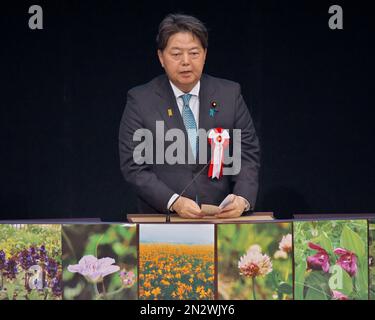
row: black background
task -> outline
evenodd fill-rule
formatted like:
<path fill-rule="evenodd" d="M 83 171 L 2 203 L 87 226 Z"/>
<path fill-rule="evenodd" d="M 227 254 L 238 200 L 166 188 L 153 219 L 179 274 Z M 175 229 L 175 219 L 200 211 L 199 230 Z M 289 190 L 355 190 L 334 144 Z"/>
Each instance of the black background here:
<path fill-rule="evenodd" d="M 366 2 L 330 1 L 199 1 L 116 1 L 112 0 L 68 1 L 4 1 L 0 14 L 1 45 L 0 120 L 0 219 L 100 217 L 111 220 L 123 219 L 126 213 L 135 212 L 134 192 L 124 181 L 119 168 L 118 131 L 127 91 L 163 72 L 156 57 L 155 40 L 158 24 L 167 13 L 176 12 L 196 15 L 206 24 L 210 33 L 205 73 L 239 82 L 256 125 L 262 148 L 262 165 L 257 210 L 274 211 L 281 217 L 296 213 L 367 213 L 375 211 L 374 106 L 374 28 L 370 23 L 375 17 Z M 341 5 L 344 13 L 344 30 L 332 30 L 328 28 L 329 8 L 333 4 Z M 44 14 L 44 30 L 29 30 L 29 6 L 34 4 L 42 5 Z"/>

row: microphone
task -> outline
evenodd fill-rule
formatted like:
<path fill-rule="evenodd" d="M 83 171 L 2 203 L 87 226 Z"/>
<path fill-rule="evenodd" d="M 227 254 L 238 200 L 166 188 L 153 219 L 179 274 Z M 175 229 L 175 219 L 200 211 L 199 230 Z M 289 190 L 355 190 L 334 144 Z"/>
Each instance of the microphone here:
<path fill-rule="evenodd" d="M 204 166 L 193 178 L 185 187 L 182 191 L 176 198 L 172 203 L 170 207 L 171 208 L 172 208 L 174 204 L 185 192 L 194 182 L 208 166 L 209 165 L 211 161 L 208 161 Z M 170 218 L 171 212 L 169 209 L 168 212 L 166 219 L 166 222 L 169 223 L 170 223 Z"/>

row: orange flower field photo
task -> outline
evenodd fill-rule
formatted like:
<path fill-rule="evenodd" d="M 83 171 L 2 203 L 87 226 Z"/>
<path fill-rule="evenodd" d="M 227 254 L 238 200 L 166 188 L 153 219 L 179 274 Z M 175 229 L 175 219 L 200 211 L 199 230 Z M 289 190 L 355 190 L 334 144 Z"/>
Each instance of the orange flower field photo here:
<path fill-rule="evenodd" d="M 213 226 L 209 225 L 197 226 L 199 225 L 142 225 L 140 230 L 139 259 L 139 298 L 146 300 L 179 300 L 214 299 L 214 236 Z M 196 236 L 196 240 L 192 242 L 190 235 L 198 231 L 201 237 Z"/>

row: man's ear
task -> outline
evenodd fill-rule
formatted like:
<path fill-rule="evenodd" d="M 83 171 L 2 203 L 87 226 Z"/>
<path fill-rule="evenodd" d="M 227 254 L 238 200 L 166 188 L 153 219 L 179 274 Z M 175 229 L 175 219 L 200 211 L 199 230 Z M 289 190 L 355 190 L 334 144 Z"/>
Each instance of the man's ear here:
<path fill-rule="evenodd" d="M 162 52 L 159 48 L 157 51 L 157 52 L 160 63 L 163 68 L 164 68 L 164 62 L 162 54 Z"/>

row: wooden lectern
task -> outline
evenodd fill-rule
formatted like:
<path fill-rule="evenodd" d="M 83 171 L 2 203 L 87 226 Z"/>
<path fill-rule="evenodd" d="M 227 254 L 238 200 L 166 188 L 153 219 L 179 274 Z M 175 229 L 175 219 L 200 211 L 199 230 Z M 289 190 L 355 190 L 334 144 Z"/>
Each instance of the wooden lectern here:
<path fill-rule="evenodd" d="M 214 224 L 233 223 L 246 223 L 269 222 L 275 220 L 273 216 L 273 212 L 255 212 L 250 215 L 244 215 L 240 217 L 236 218 L 218 219 L 211 216 L 206 216 L 201 219 L 187 219 L 179 217 L 177 214 L 172 214 L 170 217 L 170 223 L 200 223 L 198 224 L 206 223 Z M 133 223 L 167 223 L 167 215 L 163 214 L 128 214 L 127 216 L 128 222 Z"/>

